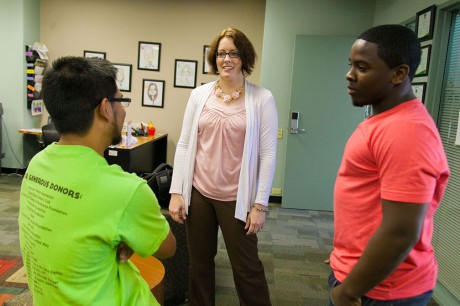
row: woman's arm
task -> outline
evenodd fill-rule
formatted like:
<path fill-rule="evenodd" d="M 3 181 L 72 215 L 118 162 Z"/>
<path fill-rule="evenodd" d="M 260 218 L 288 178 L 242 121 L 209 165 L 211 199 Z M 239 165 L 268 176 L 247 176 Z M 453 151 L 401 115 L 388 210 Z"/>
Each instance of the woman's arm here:
<path fill-rule="evenodd" d="M 260 109 L 261 113 L 260 117 L 259 146 L 259 167 L 258 180 L 259 180 L 257 193 L 255 202 L 266 206 L 271 192 L 271 188 L 276 164 L 277 137 L 278 125 L 278 117 L 274 98 L 270 93 L 267 101 Z"/>

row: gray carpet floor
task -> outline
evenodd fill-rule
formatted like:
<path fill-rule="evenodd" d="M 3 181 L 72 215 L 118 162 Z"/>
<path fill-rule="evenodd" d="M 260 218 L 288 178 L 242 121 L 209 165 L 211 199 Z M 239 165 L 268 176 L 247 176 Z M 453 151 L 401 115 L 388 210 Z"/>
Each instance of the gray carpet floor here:
<path fill-rule="evenodd" d="M 260 258 L 264 265 L 271 295 L 272 305 L 277 306 L 295 306 L 299 305 L 318 306 L 327 305 L 328 298 L 327 279 L 330 272 L 330 267 L 322 262 L 328 257 L 332 249 L 333 229 L 333 213 L 329 212 L 289 209 L 284 209 L 278 204 L 270 204 L 270 209 L 264 229 L 258 234 Z M 9 174 L 10 175 L 1 174 L 0 179 L 0 255 L 20 256 L 17 219 L 19 206 L 19 191 L 22 180 L 21 176 Z M 216 258 L 216 306 L 239 305 L 238 299 L 234 285 L 229 261 L 223 240 L 220 235 L 218 252 Z M 435 302 L 429 305 L 437 305 Z"/>

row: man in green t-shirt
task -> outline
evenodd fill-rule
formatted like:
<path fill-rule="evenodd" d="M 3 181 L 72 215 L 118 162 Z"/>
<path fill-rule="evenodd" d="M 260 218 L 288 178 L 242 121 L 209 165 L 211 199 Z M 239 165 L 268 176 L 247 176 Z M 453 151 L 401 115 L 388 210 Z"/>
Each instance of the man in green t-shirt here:
<path fill-rule="evenodd" d="M 110 145 L 120 143 L 121 131 L 126 113 L 123 106 L 129 105 L 129 98 L 123 98 L 116 84 L 116 68 L 108 61 L 96 58 L 64 57 L 56 60 L 44 76 L 42 96 L 46 107 L 60 136 L 59 142 L 49 145 L 32 159 L 24 177 L 21 190 L 19 223 L 21 251 L 35 305 L 158 305 L 147 284 L 140 275 L 138 270 L 128 259 L 133 251 L 144 257 L 153 255 L 161 259 L 172 256 L 176 248 L 176 242 L 167 222 L 161 213 L 156 197 L 144 180 L 133 174 L 126 173 L 117 165 L 109 165 L 103 156 L 106 148 Z"/>

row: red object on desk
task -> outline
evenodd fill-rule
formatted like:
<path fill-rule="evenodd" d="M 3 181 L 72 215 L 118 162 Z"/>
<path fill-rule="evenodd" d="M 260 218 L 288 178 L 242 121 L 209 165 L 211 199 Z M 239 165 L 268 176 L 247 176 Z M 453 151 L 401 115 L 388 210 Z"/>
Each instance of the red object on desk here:
<path fill-rule="evenodd" d="M 156 130 L 153 126 L 153 128 L 148 128 L 148 132 L 149 136 L 154 136 Z"/>

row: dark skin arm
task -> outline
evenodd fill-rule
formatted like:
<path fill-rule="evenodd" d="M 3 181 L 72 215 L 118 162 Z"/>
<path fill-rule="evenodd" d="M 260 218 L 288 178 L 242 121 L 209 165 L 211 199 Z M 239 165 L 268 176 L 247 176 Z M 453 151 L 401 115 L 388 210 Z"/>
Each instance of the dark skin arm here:
<path fill-rule="evenodd" d="M 176 250 L 176 239 L 170 228 L 168 235 L 164 241 L 162 243 L 159 248 L 153 255 L 159 259 L 163 260 L 173 256 L 175 254 Z"/>
<path fill-rule="evenodd" d="M 157 251 L 152 255 L 159 259 L 163 260 L 168 258 L 174 255 L 176 250 L 176 241 L 175 237 L 170 228 L 168 235 L 162 243 Z M 117 252 L 117 257 L 120 263 L 125 263 L 135 252 L 128 246 L 122 242 L 118 245 Z"/>
<path fill-rule="evenodd" d="M 429 204 L 419 204 L 395 202 L 382 199 L 382 222 L 370 239 L 361 257 L 356 265 L 352 270 L 343 283 L 332 289 L 332 297 L 336 306 L 361 305 L 360 297 L 380 283 L 393 272 L 406 257 L 418 241 L 420 236 L 424 220 Z"/>
<path fill-rule="evenodd" d="M 120 242 L 117 249 L 117 257 L 120 263 L 125 263 L 134 253 L 134 251 L 128 246 L 123 242 Z"/>

